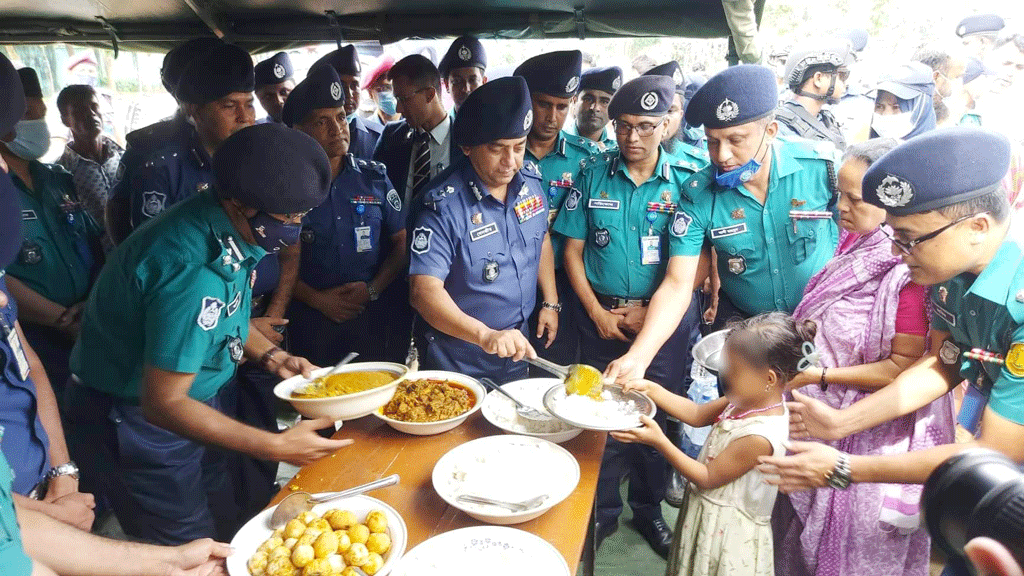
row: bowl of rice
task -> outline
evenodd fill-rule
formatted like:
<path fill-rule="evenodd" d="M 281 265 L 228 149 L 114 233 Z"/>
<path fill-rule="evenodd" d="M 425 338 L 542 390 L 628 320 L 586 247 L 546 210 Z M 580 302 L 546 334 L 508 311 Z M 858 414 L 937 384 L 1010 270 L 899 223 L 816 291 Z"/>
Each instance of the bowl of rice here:
<path fill-rule="evenodd" d="M 640 416 L 645 415 L 653 419 L 656 413 L 656 406 L 650 398 L 636 391 L 624 392 L 620 386 L 608 384 L 604 385 L 601 395 L 597 398 L 586 395 L 568 394 L 564 385 L 559 382 L 545 393 L 543 403 L 548 412 L 567 423 L 582 429 L 601 431 L 615 431 L 636 428 L 641 425 Z"/>
<path fill-rule="evenodd" d="M 548 422 L 536 422 L 525 420 L 520 417 L 514 404 L 506 397 L 493 390 L 488 393 L 481 408 L 482 414 L 490 423 L 507 433 L 541 438 L 554 443 L 562 443 L 577 437 L 583 430 L 556 418 Z M 561 384 L 561 380 L 554 378 L 535 378 L 506 383 L 501 388 L 525 405 L 546 413 L 547 411 L 543 403 L 544 394 L 555 385 Z"/>

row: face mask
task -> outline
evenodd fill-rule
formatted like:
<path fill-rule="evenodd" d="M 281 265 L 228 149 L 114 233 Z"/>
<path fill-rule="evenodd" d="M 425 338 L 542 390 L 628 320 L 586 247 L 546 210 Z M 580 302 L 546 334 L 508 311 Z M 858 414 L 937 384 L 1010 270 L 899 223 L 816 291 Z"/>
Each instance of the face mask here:
<path fill-rule="evenodd" d="M 47 124 L 43 118 L 36 120 L 22 120 L 15 125 L 16 136 L 13 141 L 5 144 L 12 153 L 25 160 L 37 160 L 47 152 L 50 146 L 50 135 Z"/>
<path fill-rule="evenodd" d="M 382 91 L 378 93 L 378 105 L 381 111 L 384 115 L 391 116 L 395 115 L 397 112 L 397 102 L 392 91 Z"/>
<path fill-rule="evenodd" d="M 913 130 L 914 126 L 909 112 L 890 115 L 882 115 L 875 113 L 872 119 L 871 127 L 880 137 L 885 138 L 903 139 Z"/>
<path fill-rule="evenodd" d="M 257 244 L 269 253 L 276 253 L 282 248 L 294 245 L 299 241 L 302 228 L 301 224 L 295 224 L 283 222 L 261 211 L 248 220 Z"/>
<path fill-rule="evenodd" d="M 747 163 L 727 172 L 721 172 L 716 166 L 715 175 L 716 184 L 724 188 L 735 188 L 751 180 L 761 167 L 762 163 L 758 161 L 753 156 Z M 765 130 L 759 143 L 758 150 L 763 143 L 766 134 Z"/>

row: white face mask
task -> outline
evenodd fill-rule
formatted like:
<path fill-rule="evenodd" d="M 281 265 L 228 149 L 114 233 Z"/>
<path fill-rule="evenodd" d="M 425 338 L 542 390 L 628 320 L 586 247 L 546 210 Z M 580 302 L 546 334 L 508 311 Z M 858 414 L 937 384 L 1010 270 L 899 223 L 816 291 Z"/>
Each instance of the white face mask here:
<path fill-rule="evenodd" d="M 874 113 L 871 124 L 871 128 L 882 138 L 887 138 L 902 139 L 912 132 L 914 127 L 910 111 L 892 115 L 882 115 Z"/>
<path fill-rule="evenodd" d="M 37 160 L 47 152 L 50 146 L 50 134 L 45 119 L 36 120 L 20 120 L 15 127 L 16 135 L 14 141 L 4 143 L 12 153 L 25 160 Z"/>

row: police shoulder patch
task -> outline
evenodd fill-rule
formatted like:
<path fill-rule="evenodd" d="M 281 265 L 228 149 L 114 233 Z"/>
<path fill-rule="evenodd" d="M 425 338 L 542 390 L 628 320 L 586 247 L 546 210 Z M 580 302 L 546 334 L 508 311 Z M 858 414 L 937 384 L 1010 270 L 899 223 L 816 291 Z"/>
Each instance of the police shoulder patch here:
<path fill-rule="evenodd" d="M 213 330 L 218 325 L 221 313 L 226 306 L 225 302 L 217 298 L 211 297 L 203 297 L 201 307 L 197 320 L 198 325 L 205 331 Z"/>
<path fill-rule="evenodd" d="M 685 236 L 688 231 L 689 226 L 694 219 L 684 211 L 680 209 L 677 209 L 674 215 L 672 225 L 670 232 L 673 236 L 680 237 Z"/>
<path fill-rule="evenodd" d="M 158 191 L 148 191 L 143 193 L 141 212 L 145 217 L 153 217 L 164 211 L 166 201 L 166 194 Z"/>
<path fill-rule="evenodd" d="M 393 209 L 397 212 L 401 212 L 402 208 L 402 201 L 400 197 L 395 189 L 392 189 L 387 192 L 386 199 L 387 201 Z"/>
<path fill-rule="evenodd" d="M 418 227 L 414 229 L 412 237 L 411 248 L 412 252 L 419 254 L 423 254 L 429 251 L 433 232 L 432 229 L 425 227 Z"/>

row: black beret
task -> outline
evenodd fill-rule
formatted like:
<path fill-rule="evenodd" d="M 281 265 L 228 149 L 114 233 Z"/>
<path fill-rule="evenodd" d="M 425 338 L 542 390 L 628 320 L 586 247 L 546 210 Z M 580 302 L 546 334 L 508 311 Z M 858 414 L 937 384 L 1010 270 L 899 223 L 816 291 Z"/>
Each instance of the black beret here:
<path fill-rule="evenodd" d="M 795 91 L 799 89 L 808 78 L 808 72 L 814 67 L 825 66 L 835 69 L 850 65 L 854 59 L 852 48 L 849 40 L 838 38 L 815 40 L 794 46 L 787 58 L 784 70 L 784 79 L 789 87 Z"/>
<path fill-rule="evenodd" d="M 203 104 L 217 100 L 229 94 L 237 92 L 252 92 L 254 88 L 254 70 L 252 60 L 249 54 L 239 46 L 223 43 L 200 55 L 187 65 L 181 76 L 176 94 L 179 100 L 193 104 Z"/>
<path fill-rule="evenodd" d="M 282 113 L 282 120 L 284 124 L 290 127 L 303 121 L 311 111 L 318 109 L 343 107 L 345 103 L 345 93 L 342 89 L 340 77 L 332 66 L 320 66 L 311 71 L 303 81 L 296 85 L 286 100 Z"/>
<path fill-rule="evenodd" d="M 962 77 L 962 81 L 965 85 L 973 81 L 983 75 L 994 75 L 994 72 L 989 68 L 979 59 L 972 57 L 967 57 L 966 59 L 965 70 Z"/>
<path fill-rule="evenodd" d="M 1005 26 L 1004 20 L 999 16 L 995 14 L 977 14 L 968 16 L 961 20 L 956 29 L 957 36 L 964 37 L 979 34 L 991 34 L 1000 32 Z"/>
<path fill-rule="evenodd" d="M 598 67 L 587 69 L 581 73 L 579 90 L 598 90 L 613 94 L 621 87 L 622 81 L 622 72 L 620 68 L 616 66 L 610 67 Z"/>
<path fill-rule="evenodd" d="M 880 73 L 876 89 L 888 92 L 903 100 L 910 100 L 921 94 L 933 95 L 935 89 L 933 71 L 929 66 L 920 62 L 908 62 Z"/>
<path fill-rule="evenodd" d="M 579 87 L 582 64 L 582 54 L 579 50 L 549 52 L 535 56 L 521 63 L 513 72 L 513 76 L 520 76 L 524 78 L 531 93 L 539 93 L 557 97 L 570 98 L 576 94 Z"/>
<path fill-rule="evenodd" d="M 289 57 L 286 52 L 278 52 L 275 55 L 256 64 L 254 68 L 255 88 L 267 85 L 279 84 L 293 77 L 293 68 Z"/>
<path fill-rule="evenodd" d="M 862 52 L 865 48 L 869 38 L 868 32 L 864 29 L 856 28 L 846 29 L 839 32 L 835 35 L 836 38 L 845 39 L 850 42 L 852 50 L 856 53 Z"/>
<path fill-rule="evenodd" d="M 1009 168 L 1011 148 L 1008 140 L 997 132 L 973 127 L 953 127 L 933 130 L 905 142 L 884 155 L 869 168 L 862 181 L 863 199 L 895 216 L 904 216 L 934 210 L 990 193 L 999 187 Z"/>
<path fill-rule="evenodd" d="M 232 198 L 251 208 L 273 214 L 292 214 L 312 209 L 320 205 L 328 195 L 331 179 L 330 163 L 321 145 L 311 137 L 300 131 L 275 123 L 263 123 L 243 128 L 232 135 L 218 148 L 213 157 L 213 165 L 217 193 L 220 198 Z"/>
<path fill-rule="evenodd" d="M 183 71 L 193 60 L 224 42 L 217 37 L 199 37 L 187 41 L 171 49 L 164 57 L 161 69 L 161 81 L 168 93 L 175 95 Z"/>
<path fill-rule="evenodd" d="M 361 66 L 358 53 L 354 45 L 350 44 L 333 51 L 325 55 L 316 61 L 310 69 L 310 71 L 321 65 L 325 64 L 329 64 L 337 71 L 338 75 L 359 76 L 361 72 Z"/>
<path fill-rule="evenodd" d="M 487 66 L 487 60 L 484 48 L 480 41 L 472 36 L 465 35 L 455 39 L 439 63 L 438 68 L 442 78 L 446 78 L 450 70 L 469 67 L 477 67 L 485 70 Z"/>
<path fill-rule="evenodd" d="M 498 140 L 520 138 L 526 136 L 532 127 L 533 117 L 531 96 L 525 80 L 517 75 L 489 81 L 471 93 L 460 108 L 453 126 L 454 139 L 457 146 L 474 146 Z"/>
<path fill-rule="evenodd" d="M 18 190 L 7 173 L 0 170 L 0 231 L 0 271 L 13 262 L 20 249 L 22 242 L 21 226 L 22 228 L 21 198 Z"/>
<path fill-rule="evenodd" d="M 609 117 L 614 120 L 623 114 L 629 114 L 643 116 L 661 116 L 667 113 L 673 103 L 674 97 L 675 83 L 671 77 L 660 75 L 643 75 L 623 84 L 613 97 L 608 107 Z"/>
<path fill-rule="evenodd" d="M 685 119 L 690 126 L 704 126 L 711 129 L 731 127 L 757 121 L 771 114 L 778 107 L 778 91 L 774 72 L 765 66 L 750 64 L 728 67 L 712 77 L 695 93 L 686 106 Z"/>
<path fill-rule="evenodd" d="M 677 61 L 673 60 L 654 67 L 647 71 L 642 75 L 655 75 L 666 76 L 672 79 L 675 85 L 676 92 L 683 94 L 685 91 L 686 79 Z"/>
<path fill-rule="evenodd" d="M 5 136 L 12 132 L 15 126 L 24 117 L 26 106 L 25 95 L 20 76 L 9 59 L 0 52 L 0 137 Z"/>
<path fill-rule="evenodd" d="M 43 98 L 41 85 L 37 71 L 33 68 L 29 67 L 22 67 L 17 72 L 20 78 L 25 97 Z"/>

